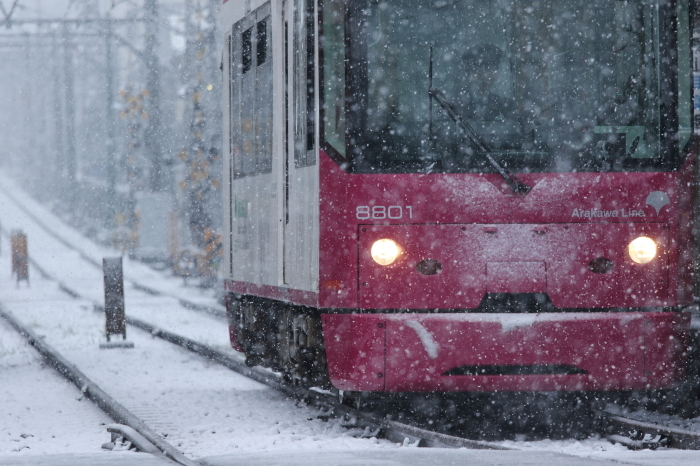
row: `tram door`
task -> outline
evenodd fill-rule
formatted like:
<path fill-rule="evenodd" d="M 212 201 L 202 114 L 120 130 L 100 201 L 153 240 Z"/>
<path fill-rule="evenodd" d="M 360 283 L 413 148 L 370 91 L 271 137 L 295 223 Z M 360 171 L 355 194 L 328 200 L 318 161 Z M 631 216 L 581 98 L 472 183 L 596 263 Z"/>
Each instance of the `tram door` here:
<path fill-rule="evenodd" d="M 315 215 L 317 180 L 315 142 L 315 50 L 316 30 L 315 0 L 285 0 L 285 40 L 286 111 L 287 133 L 285 146 L 283 227 L 283 282 L 294 288 L 314 290 L 315 261 L 317 248 L 314 239 L 318 231 L 311 231 L 318 223 Z"/>
<path fill-rule="evenodd" d="M 274 111 L 272 33 L 271 4 L 267 2 L 234 24 L 230 38 L 230 108 L 231 198 L 232 270 L 234 279 L 256 283 L 270 283 L 276 280 L 275 265 L 276 261 L 275 248 L 278 224 L 273 218 L 277 216 L 278 206 L 274 198 L 273 177 L 273 121 Z M 234 267 L 234 263 L 244 266 Z"/>

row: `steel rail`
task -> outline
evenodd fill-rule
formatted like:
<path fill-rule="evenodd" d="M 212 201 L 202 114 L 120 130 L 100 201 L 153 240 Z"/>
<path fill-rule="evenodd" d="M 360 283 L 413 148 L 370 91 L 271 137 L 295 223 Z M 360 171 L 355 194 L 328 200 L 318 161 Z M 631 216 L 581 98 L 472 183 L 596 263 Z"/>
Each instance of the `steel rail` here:
<path fill-rule="evenodd" d="M 71 382 L 88 398 L 117 423 L 125 425 L 133 429 L 157 449 L 158 453 L 149 448 L 146 452 L 169 460 L 183 466 L 200 466 L 195 462 L 189 459 L 181 452 L 148 427 L 146 424 L 113 398 L 52 347 L 23 325 L 0 304 L 0 316 L 27 341 L 29 345 L 33 346 L 58 373 Z M 142 448 L 148 448 L 146 443 Z"/>
<path fill-rule="evenodd" d="M 627 418 L 619 415 L 604 411 L 600 411 L 596 414 L 599 416 L 606 434 L 610 436 L 622 436 L 628 438 L 633 442 L 639 442 L 639 447 L 642 447 L 642 440 L 633 440 L 634 435 L 639 433 L 646 434 L 650 436 L 664 439 L 664 446 L 677 449 L 694 450 L 700 450 L 700 433 Z M 627 447 L 634 449 L 638 449 L 637 444 L 631 443 Z M 625 442 L 618 442 L 626 444 Z"/>

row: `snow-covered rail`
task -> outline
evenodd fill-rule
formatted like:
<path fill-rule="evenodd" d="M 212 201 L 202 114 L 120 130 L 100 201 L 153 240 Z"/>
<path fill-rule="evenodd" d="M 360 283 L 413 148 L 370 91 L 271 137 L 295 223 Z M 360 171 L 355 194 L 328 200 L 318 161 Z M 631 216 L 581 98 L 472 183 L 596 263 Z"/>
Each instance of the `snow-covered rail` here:
<path fill-rule="evenodd" d="M 153 454 L 159 454 L 183 466 L 197 466 L 197 464 L 185 457 L 183 453 L 168 443 L 151 429 L 140 419 L 118 402 L 104 390 L 90 379 L 73 364 L 16 319 L 13 315 L 9 313 L 0 305 L 0 317 L 6 321 L 40 353 L 50 365 L 64 377 L 77 386 L 85 396 L 93 402 L 116 422 L 127 426 L 134 430 L 147 441 L 141 441 L 141 450 Z M 139 442 L 135 437 L 131 440 Z"/>
<path fill-rule="evenodd" d="M 670 448 L 692 450 L 700 450 L 700 435 L 696 432 L 675 428 L 628 418 L 607 412 L 599 412 L 602 433 L 607 434 L 611 441 L 620 443 L 631 449 L 639 449 L 654 448 L 658 446 L 665 446 Z"/>

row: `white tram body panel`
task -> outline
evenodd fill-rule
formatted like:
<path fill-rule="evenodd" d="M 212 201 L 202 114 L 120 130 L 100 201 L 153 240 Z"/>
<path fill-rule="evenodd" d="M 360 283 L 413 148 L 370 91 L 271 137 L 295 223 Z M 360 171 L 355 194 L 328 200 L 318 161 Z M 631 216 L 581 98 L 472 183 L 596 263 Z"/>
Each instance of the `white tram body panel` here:
<path fill-rule="evenodd" d="M 243 289 L 249 284 L 256 289 L 275 287 L 275 291 L 298 290 L 315 295 L 318 289 L 319 210 L 316 115 L 317 103 L 317 80 L 313 63 L 315 59 L 315 21 L 306 22 L 304 0 L 288 1 L 227 0 L 222 6 L 222 20 L 224 27 L 224 100 L 223 104 L 225 148 L 225 224 L 229 230 L 225 240 L 225 278 Z M 314 28 L 309 42 L 306 31 L 308 25 Z M 311 78 L 311 90 L 307 89 L 307 78 Z"/>

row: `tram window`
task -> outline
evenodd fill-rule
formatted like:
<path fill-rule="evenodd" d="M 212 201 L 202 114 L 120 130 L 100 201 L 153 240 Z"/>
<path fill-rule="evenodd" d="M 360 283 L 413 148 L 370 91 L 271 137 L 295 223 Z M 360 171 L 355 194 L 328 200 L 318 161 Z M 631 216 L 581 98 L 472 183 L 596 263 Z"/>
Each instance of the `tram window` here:
<path fill-rule="evenodd" d="M 323 17 L 321 42 L 323 54 L 323 60 L 322 77 L 323 81 L 322 90 L 323 103 L 322 112 L 322 135 L 327 151 L 339 154 L 344 160 L 346 156 L 345 134 L 346 130 L 345 95 L 346 49 L 345 44 L 345 8 L 343 0 L 329 0 L 323 2 Z"/>
<path fill-rule="evenodd" d="M 689 2 L 686 0 L 680 0 L 677 7 L 678 11 L 678 113 L 679 148 L 684 148 L 691 138 L 692 130 L 692 85 L 691 81 L 692 73 L 691 67 L 692 59 L 690 41 L 691 34 L 689 12 Z"/>
<path fill-rule="evenodd" d="M 231 132 L 232 173 L 234 178 L 239 178 L 271 173 L 272 169 L 273 111 L 273 57 L 267 49 L 271 39 L 270 22 L 270 3 L 268 2 L 251 13 L 234 25 L 232 31 L 232 62 L 236 63 L 231 68 L 231 110 L 230 114 Z"/>
<path fill-rule="evenodd" d="M 314 81 L 315 69 L 315 16 L 313 0 L 308 1 L 307 9 L 305 13 L 306 25 L 306 93 L 307 97 L 306 116 L 306 141 L 307 159 L 309 154 L 308 153 L 314 149 L 315 117 L 314 103 L 315 103 Z M 307 165 L 314 164 L 307 160 Z"/>
<path fill-rule="evenodd" d="M 479 150 L 464 137 L 448 113 L 428 93 L 429 86 L 438 87 L 499 160 L 513 171 L 630 171 L 666 167 L 677 147 L 673 136 L 677 133 L 675 59 L 674 12 L 660 0 L 420 0 L 328 0 L 323 3 L 322 135 L 324 145 L 345 156 L 347 140 L 350 171 L 365 173 L 493 171 Z"/>
<path fill-rule="evenodd" d="M 299 168 L 315 165 L 316 161 L 316 154 L 314 150 L 315 138 L 315 10 L 314 0 L 294 0 L 293 80 L 294 84 L 294 167 Z"/>
<path fill-rule="evenodd" d="M 256 52 L 257 62 L 257 66 L 261 65 L 266 62 L 267 56 L 267 22 L 268 21 L 264 20 L 257 23 Z"/>
<path fill-rule="evenodd" d="M 252 27 L 242 33 L 242 74 L 250 71 L 252 64 Z"/>

